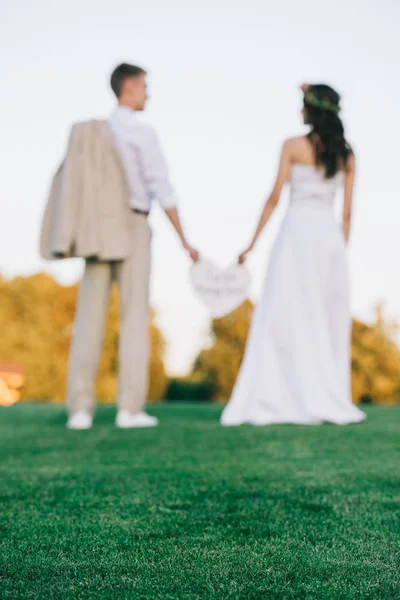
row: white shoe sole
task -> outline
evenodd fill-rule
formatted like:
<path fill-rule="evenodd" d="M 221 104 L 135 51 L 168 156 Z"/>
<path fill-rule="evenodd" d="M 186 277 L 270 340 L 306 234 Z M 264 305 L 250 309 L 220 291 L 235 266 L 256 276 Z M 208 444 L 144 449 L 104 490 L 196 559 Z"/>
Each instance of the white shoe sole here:
<path fill-rule="evenodd" d="M 145 424 L 123 424 L 115 423 L 116 427 L 122 429 L 147 428 L 156 427 L 160 424 L 159 423 Z"/>

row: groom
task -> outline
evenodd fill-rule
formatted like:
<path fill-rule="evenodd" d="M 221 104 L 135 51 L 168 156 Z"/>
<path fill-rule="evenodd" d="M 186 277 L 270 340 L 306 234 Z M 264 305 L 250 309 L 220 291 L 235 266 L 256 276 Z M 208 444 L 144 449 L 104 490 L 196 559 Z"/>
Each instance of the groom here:
<path fill-rule="evenodd" d="M 146 73 L 142 68 L 128 64 L 120 64 L 111 75 L 111 87 L 117 99 L 117 106 L 107 122 L 95 121 L 75 125 L 72 130 L 66 158 L 54 181 L 44 220 L 42 234 L 42 255 L 48 258 L 63 258 L 69 256 L 82 256 L 85 260 L 85 269 L 79 293 L 76 321 L 70 356 L 67 399 L 69 414 L 67 426 L 71 429 L 89 429 L 92 425 L 94 406 L 94 383 L 100 355 L 110 287 L 114 280 L 119 284 L 121 307 L 121 331 L 119 345 L 119 383 L 116 425 L 121 428 L 147 427 L 156 426 L 159 422 L 143 410 L 146 401 L 149 353 L 148 325 L 149 303 L 150 248 L 151 234 L 148 219 L 153 199 L 159 202 L 180 238 L 183 246 L 193 261 L 198 261 L 198 252 L 186 242 L 176 205 L 176 197 L 170 181 L 165 160 L 154 130 L 136 118 L 136 113 L 145 109 L 147 98 Z"/>

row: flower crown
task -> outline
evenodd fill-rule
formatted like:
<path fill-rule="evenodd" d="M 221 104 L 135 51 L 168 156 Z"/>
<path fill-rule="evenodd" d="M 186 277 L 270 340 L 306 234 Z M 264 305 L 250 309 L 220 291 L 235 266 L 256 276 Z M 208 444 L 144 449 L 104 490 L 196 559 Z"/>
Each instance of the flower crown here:
<path fill-rule="evenodd" d="M 306 104 L 325 110 L 331 111 L 337 114 L 340 112 L 340 108 L 339 104 L 335 104 L 326 98 L 321 98 L 316 95 L 312 90 L 310 84 L 304 84 L 300 87 L 304 94 L 304 100 Z"/>

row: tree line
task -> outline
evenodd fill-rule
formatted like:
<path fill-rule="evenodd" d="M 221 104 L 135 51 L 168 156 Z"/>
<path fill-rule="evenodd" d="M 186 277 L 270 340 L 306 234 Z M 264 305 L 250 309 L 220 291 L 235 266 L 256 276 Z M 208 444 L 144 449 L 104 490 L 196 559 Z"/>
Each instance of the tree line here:
<path fill-rule="evenodd" d="M 0 361 L 14 361 L 21 365 L 24 374 L 23 399 L 60 402 L 64 399 L 69 349 L 72 336 L 78 289 L 77 285 L 63 286 L 48 274 L 40 273 L 32 276 L 9 279 L 0 276 Z M 148 321 L 151 344 L 151 356 L 149 372 L 149 400 L 176 399 L 226 401 L 230 396 L 243 356 L 254 305 L 248 300 L 232 313 L 211 323 L 211 346 L 201 351 L 195 361 L 191 374 L 186 377 L 169 381 L 165 365 L 165 340 L 156 323 L 156 316 L 152 310 Z M 379 404 L 400 403 L 400 350 L 395 341 L 395 325 L 385 320 L 382 310 L 378 308 L 374 323 L 365 323 L 354 319 L 352 333 L 352 392 L 354 402 L 367 401 Z M 109 401 L 116 396 L 118 361 L 119 313 L 118 292 L 113 288 L 108 313 L 105 335 L 96 388 L 99 401 Z"/>

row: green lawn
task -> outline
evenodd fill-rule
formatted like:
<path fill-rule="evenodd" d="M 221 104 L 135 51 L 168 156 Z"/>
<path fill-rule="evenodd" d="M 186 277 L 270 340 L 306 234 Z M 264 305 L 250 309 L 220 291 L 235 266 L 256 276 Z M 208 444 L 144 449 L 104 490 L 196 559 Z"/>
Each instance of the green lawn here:
<path fill-rule="evenodd" d="M 159 429 L 122 431 L 113 426 L 114 408 L 100 407 L 93 430 L 86 432 L 69 432 L 64 427 L 64 408 L 57 406 L 20 404 L 0 411 L 1 478 L 0 545 L 0 597 L 14 599 L 144 599 L 161 600 L 358 599 L 400 599 L 399 505 L 400 501 L 400 407 L 368 408 L 369 420 L 364 424 L 352 426 L 241 428 L 224 429 L 217 424 L 221 408 L 215 405 L 173 404 L 150 407 L 150 412 L 163 419 Z"/>

